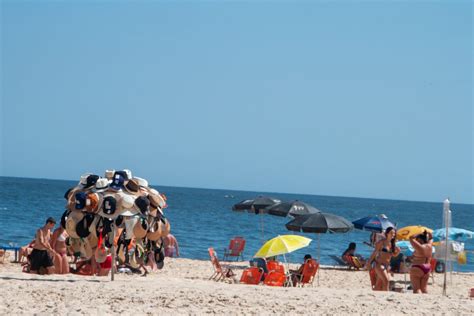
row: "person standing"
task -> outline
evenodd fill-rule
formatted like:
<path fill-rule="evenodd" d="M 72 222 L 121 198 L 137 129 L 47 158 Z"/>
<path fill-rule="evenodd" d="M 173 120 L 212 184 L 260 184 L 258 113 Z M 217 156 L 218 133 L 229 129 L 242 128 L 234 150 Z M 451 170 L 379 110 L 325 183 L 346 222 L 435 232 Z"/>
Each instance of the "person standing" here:
<path fill-rule="evenodd" d="M 168 234 L 167 236 L 163 238 L 164 247 L 165 251 L 165 256 L 168 257 L 179 257 L 179 248 L 178 243 L 176 239 L 172 234 Z"/>
<path fill-rule="evenodd" d="M 370 270 L 372 262 L 375 261 L 375 266 L 374 268 L 376 276 L 376 283 L 373 289 L 380 291 L 389 291 L 390 276 L 389 269 L 392 256 L 397 256 L 401 250 L 395 246 L 395 242 L 396 230 L 392 227 L 390 227 L 385 230 L 384 238 L 376 242 L 374 251 L 373 252 L 366 264 L 367 270 L 371 271 Z"/>
<path fill-rule="evenodd" d="M 431 269 L 432 243 L 432 235 L 425 230 L 422 234 L 410 236 L 410 242 L 415 250 L 412 257 L 412 263 L 410 271 L 410 278 L 413 289 L 413 293 L 427 293 L 427 287 Z"/>
<path fill-rule="evenodd" d="M 51 229 L 53 229 L 56 223 L 55 218 L 49 217 L 46 221 L 45 225 L 37 230 L 35 237 L 35 242 L 33 246 L 33 249 L 30 255 L 31 267 L 30 271 L 33 273 L 37 273 L 42 274 L 46 271 L 46 274 L 54 274 L 54 266 L 53 259 L 56 254 L 55 250 L 51 247 L 50 243 L 51 235 Z"/>

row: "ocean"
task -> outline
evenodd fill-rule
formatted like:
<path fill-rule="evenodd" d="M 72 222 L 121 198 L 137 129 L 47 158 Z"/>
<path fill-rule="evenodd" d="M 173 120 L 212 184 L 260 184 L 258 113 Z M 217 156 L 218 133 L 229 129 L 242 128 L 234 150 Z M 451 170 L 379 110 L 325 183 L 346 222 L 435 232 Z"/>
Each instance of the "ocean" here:
<path fill-rule="evenodd" d="M 220 257 L 233 236 L 243 236 L 247 241 L 244 254 L 246 260 L 250 260 L 264 241 L 278 235 L 295 234 L 286 230 L 285 225 L 291 219 L 267 215 L 257 215 L 245 212 L 231 211 L 232 205 L 244 199 L 266 194 L 284 200 L 299 200 L 310 204 L 321 210 L 342 216 L 352 221 L 371 214 L 384 214 L 399 227 L 411 225 L 423 225 L 434 229 L 442 227 L 442 200 L 446 197 L 440 197 L 439 203 L 325 196 L 298 194 L 290 194 L 176 187 L 152 186 L 167 195 L 169 207 L 164 211 L 171 223 L 172 233 L 179 242 L 181 257 L 205 260 L 209 259 L 207 249 L 213 246 Z M 77 184 L 77 181 L 54 180 L 0 177 L 0 244 L 10 244 L 23 245 L 31 241 L 37 228 L 43 225 L 47 217 L 52 216 L 59 220 L 65 205 L 64 194 L 67 189 Z M 362 243 L 369 240 L 370 232 L 355 230 L 345 234 L 320 234 L 321 264 L 336 264 L 330 255 L 340 255 L 347 247 L 350 242 L 357 242 L 357 252 L 366 257 L 370 255 L 372 249 Z M 474 205 L 451 203 L 453 226 L 474 231 Z M 300 262 L 306 253 L 317 256 L 317 234 L 301 234 L 314 240 L 309 247 L 295 252 L 287 256 L 289 262 Z M 474 255 L 471 251 L 467 257 L 469 262 L 464 265 L 454 264 L 454 271 L 474 272 Z M 474 239 L 465 243 L 466 250 L 474 251 Z"/>

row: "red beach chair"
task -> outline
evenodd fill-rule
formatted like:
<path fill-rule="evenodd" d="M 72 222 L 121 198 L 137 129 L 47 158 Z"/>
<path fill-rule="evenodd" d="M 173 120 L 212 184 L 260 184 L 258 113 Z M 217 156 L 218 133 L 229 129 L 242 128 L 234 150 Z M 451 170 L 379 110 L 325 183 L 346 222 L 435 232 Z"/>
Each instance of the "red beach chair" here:
<path fill-rule="evenodd" d="M 432 279 L 432 280 L 433 285 L 435 281 L 434 280 L 434 275 L 436 267 L 437 261 L 435 258 L 431 258 L 430 265 L 431 266 L 430 275 Z"/>
<path fill-rule="evenodd" d="M 240 281 L 242 283 L 254 285 L 258 285 L 259 284 L 264 272 L 262 271 L 264 270 L 258 267 L 251 267 L 246 269 L 245 269 L 242 274 Z"/>
<path fill-rule="evenodd" d="M 268 261 L 267 263 L 267 267 L 269 272 L 272 271 L 276 271 L 285 274 L 285 270 L 284 265 L 277 261 Z"/>
<path fill-rule="evenodd" d="M 245 247 L 245 243 L 246 243 L 245 239 L 241 237 L 233 237 L 235 238 L 231 239 L 229 245 L 227 249 L 224 249 L 224 255 L 223 260 L 226 261 L 226 259 L 231 258 L 229 257 L 234 257 L 238 260 L 240 257 L 243 261 L 243 252 Z"/>
<path fill-rule="evenodd" d="M 265 285 L 272 286 L 284 286 L 287 280 L 287 276 L 283 273 L 273 270 L 269 272 L 265 278 L 264 283 Z"/>
<path fill-rule="evenodd" d="M 220 263 L 218 259 L 217 255 L 213 248 L 211 247 L 212 248 L 208 248 L 209 253 L 212 265 L 213 265 L 214 271 L 214 272 L 209 279 L 212 279 L 216 281 L 224 280 L 227 278 L 231 278 L 232 280 L 235 275 L 235 273 L 229 268 L 223 268 Z"/>
<path fill-rule="evenodd" d="M 309 284 L 312 285 L 313 283 L 314 278 L 317 272 L 319 267 L 319 263 L 316 260 L 312 259 L 308 259 L 304 264 L 304 266 L 301 274 L 299 277 L 298 282 L 298 286 L 299 284 L 302 288 L 305 284 Z"/>

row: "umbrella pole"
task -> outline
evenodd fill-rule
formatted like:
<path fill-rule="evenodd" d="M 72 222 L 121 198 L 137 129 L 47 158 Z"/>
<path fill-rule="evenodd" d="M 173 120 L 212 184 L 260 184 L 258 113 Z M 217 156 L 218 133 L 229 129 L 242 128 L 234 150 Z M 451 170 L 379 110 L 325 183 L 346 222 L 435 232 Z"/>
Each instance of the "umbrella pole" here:
<path fill-rule="evenodd" d="M 317 277 L 318 287 L 320 284 L 320 273 L 321 269 L 320 254 L 320 235 L 318 232 L 318 259 L 319 267 L 318 271 L 319 270 L 317 274 L 318 275 Z"/>
<path fill-rule="evenodd" d="M 447 278 L 448 260 L 448 253 L 449 237 L 448 239 L 449 233 L 449 228 L 447 224 L 446 227 L 446 232 L 445 251 L 445 263 L 444 276 L 443 291 L 443 295 L 445 296 L 447 295 L 446 291 L 447 283 Z"/>
<path fill-rule="evenodd" d="M 111 277 L 111 281 L 114 281 L 114 277 L 116 265 L 115 263 L 116 258 L 115 243 L 115 229 L 116 228 L 112 227 L 112 234 L 113 240 L 111 249 L 112 251 L 112 260 Z"/>

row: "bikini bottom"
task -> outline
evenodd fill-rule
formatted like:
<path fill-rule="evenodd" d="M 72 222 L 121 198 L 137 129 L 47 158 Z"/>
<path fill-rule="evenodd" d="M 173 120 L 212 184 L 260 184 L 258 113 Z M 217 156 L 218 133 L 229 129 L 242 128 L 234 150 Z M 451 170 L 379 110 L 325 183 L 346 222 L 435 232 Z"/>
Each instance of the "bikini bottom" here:
<path fill-rule="evenodd" d="M 412 269 L 414 267 L 418 268 L 423 271 L 423 272 L 425 275 L 429 273 L 431 270 L 431 265 L 429 264 L 414 264 L 416 265 L 412 265 Z"/>

